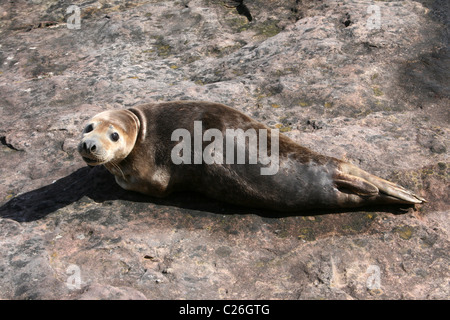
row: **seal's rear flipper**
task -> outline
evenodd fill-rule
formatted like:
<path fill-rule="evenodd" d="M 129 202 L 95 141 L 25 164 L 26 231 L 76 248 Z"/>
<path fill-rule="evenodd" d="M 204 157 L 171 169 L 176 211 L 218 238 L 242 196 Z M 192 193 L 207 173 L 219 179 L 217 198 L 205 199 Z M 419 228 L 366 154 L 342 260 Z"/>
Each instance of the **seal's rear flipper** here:
<path fill-rule="evenodd" d="M 340 173 L 335 177 L 334 182 L 337 188 L 342 191 L 347 191 L 356 194 L 360 196 L 375 196 L 379 194 L 379 190 L 376 186 L 369 182 L 363 179 L 356 176 Z"/>
<path fill-rule="evenodd" d="M 388 203 L 419 204 L 427 201 L 421 197 L 406 189 L 396 184 L 373 175 L 349 163 L 342 163 L 341 168 L 342 172 L 336 175 L 334 180 L 336 187 L 340 190 L 345 190 L 353 193 L 359 196 L 361 202 L 363 202 L 365 198 L 376 203 Z M 348 200 L 353 199 L 352 202 L 354 202 L 356 198 L 351 196 Z"/>

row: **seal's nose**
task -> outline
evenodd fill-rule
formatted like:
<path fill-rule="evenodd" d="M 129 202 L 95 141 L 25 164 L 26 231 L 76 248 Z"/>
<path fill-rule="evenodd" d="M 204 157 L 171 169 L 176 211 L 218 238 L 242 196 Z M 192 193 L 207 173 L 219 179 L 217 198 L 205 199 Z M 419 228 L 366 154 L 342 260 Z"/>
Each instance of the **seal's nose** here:
<path fill-rule="evenodd" d="M 83 150 L 88 153 L 93 152 L 96 150 L 96 146 L 94 141 L 90 140 L 86 140 L 82 145 Z"/>

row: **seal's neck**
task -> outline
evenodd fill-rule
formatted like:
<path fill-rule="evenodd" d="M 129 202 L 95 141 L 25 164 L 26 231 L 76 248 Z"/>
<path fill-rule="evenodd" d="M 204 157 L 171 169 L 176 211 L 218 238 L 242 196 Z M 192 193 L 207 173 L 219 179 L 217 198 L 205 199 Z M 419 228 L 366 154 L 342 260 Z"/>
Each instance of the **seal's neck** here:
<path fill-rule="evenodd" d="M 137 134 L 136 139 L 140 138 L 142 142 L 144 140 L 146 136 L 147 126 L 146 122 L 143 117 L 143 116 L 139 110 L 132 108 L 126 110 L 129 111 L 130 115 L 132 115 L 135 122 L 136 122 L 137 128 Z"/>

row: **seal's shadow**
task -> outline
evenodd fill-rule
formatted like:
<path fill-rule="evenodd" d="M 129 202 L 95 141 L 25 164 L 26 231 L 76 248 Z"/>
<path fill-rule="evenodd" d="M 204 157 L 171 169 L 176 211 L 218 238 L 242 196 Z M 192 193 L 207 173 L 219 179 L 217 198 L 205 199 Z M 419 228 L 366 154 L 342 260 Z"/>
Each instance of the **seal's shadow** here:
<path fill-rule="evenodd" d="M 0 207 L 0 217 L 12 219 L 21 222 L 26 222 L 38 220 L 85 197 L 100 203 L 110 200 L 125 200 L 137 202 L 146 202 L 166 206 L 173 206 L 186 209 L 221 214 L 255 214 L 265 217 L 276 218 L 299 215 L 315 215 L 356 211 L 361 211 L 356 209 L 318 210 L 295 213 L 283 213 L 259 209 L 246 208 L 210 199 L 198 194 L 190 192 L 180 192 L 163 199 L 142 195 L 138 193 L 127 191 L 118 186 L 113 176 L 104 167 L 83 167 L 69 175 L 41 188 L 19 195 L 15 197 Z M 364 211 L 384 211 L 396 214 L 405 212 L 398 207 L 377 207 L 377 209 L 364 207 Z"/>

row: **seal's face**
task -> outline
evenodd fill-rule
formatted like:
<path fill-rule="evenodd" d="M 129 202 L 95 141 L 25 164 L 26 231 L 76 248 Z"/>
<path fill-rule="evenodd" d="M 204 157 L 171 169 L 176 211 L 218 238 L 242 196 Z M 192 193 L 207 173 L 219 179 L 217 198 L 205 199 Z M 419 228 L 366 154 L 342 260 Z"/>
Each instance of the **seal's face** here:
<path fill-rule="evenodd" d="M 133 148 L 136 140 L 139 129 L 139 121 L 133 113 L 127 110 L 117 110 L 113 111 L 106 111 L 99 114 L 88 121 L 82 132 L 82 137 L 78 146 L 78 150 L 83 159 L 88 165 L 93 166 L 111 163 L 117 163 L 126 158 Z"/>

